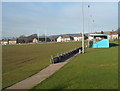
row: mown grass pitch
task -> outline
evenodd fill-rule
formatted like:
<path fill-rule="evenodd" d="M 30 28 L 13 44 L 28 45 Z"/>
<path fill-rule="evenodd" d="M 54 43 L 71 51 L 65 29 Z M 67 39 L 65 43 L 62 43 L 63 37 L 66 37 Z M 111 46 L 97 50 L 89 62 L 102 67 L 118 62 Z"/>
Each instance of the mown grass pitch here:
<path fill-rule="evenodd" d="M 102 49 L 95 49 L 89 48 L 91 49 L 87 49 L 85 54 L 81 54 L 77 56 L 77 57 L 67 64 L 61 69 L 47 79 L 45 80 L 41 83 L 34 87 L 33 89 L 117 89 L 118 87 L 118 46 L 114 46 L 114 47 Z"/>
<path fill-rule="evenodd" d="M 37 44 L 21 45 L 6 45 L 1 47 L 3 47 L 2 50 L 3 70 L 3 88 L 7 87 L 32 75 L 44 68 L 50 64 L 50 59 L 51 55 L 57 55 L 57 53 L 65 52 L 69 50 L 73 50 L 74 48 L 79 47 L 81 46 L 81 42 L 73 42 L 69 43 L 69 42 L 67 43 L 49 43 Z"/>

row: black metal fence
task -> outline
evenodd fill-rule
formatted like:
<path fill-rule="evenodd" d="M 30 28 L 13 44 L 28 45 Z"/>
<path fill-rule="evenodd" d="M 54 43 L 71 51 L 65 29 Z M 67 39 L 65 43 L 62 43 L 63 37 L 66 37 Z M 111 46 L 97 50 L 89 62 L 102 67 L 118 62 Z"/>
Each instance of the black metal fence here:
<path fill-rule="evenodd" d="M 69 52 L 65 53 L 62 54 L 56 57 L 51 58 L 50 61 L 51 63 L 55 64 L 56 63 L 63 62 L 76 54 L 80 52 L 81 54 L 82 48 L 83 47 L 78 47 L 80 48 L 75 48 L 75 49 Z"/>

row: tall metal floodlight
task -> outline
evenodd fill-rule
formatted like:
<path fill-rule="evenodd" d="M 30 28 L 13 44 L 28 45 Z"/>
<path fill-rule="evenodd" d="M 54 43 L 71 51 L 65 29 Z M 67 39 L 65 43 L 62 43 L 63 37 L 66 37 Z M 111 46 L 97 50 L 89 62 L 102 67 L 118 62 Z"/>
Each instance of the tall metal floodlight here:
<path fill-rule="evenodd" d="M 89 18 L 88 25 L 88 49 L 90 44 L 89 38 L 90 32 L 90 20 L 89 13 L 89 9 L 88 11 L 88 20 Z M 90 7 L 90 5 L 88 5 L 88 10 Z"/>
<path fill-rule="evenodd" d="M 47 42 L 46 37 L 46 29 L 45 32 L 45 44 Z"/>
<path fill-rule="evenodd" d="M 39 42 L 39 31 L 37 29 L 38 37 L 38 44 Z"/>
<path fill-rule="evenodd" d="M 94 20 L 92 21 L 93 23 L 93 32 L 95 32 L 94 27 Z"/>
<path fill-rule="evenodd" d="M 84 2 L 82 0 L 82 16 L 83 22 L 82 26 L 83 24 L 82 29 L 83 27 L 82 32 L 82 53 L 84 53 Z"/>

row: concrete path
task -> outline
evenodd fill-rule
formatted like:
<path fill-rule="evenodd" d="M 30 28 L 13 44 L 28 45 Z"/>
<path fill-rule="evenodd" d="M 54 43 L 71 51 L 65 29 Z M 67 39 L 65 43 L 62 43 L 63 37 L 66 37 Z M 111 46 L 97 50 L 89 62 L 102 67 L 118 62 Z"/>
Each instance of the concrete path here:
<path fill-rule="evenodd" d="M 47 67 L 36 74 L 24 80 L 17 83 L 12 86 L 7 88 L 6 90 L 13 89 L 30 89 L 35 86 L 39 83 L 44 80 L 50 76 L 62 67 L 66 64 L 72 59 L 75 57 L 75 56 L 69 59 L 64 62 L 53 64 L 51 64 Z M 14 79 L 13 77 L 12 79 Z"/>

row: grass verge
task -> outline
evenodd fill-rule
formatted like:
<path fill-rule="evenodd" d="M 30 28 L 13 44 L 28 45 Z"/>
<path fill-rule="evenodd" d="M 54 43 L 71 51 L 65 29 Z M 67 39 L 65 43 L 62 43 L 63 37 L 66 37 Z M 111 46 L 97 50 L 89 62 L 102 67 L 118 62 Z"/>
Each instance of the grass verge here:
<path fill-rule="evenodd" d="M 111 46 L 113 47 L 102 49 L 92 49 L 94 48 L 87 49 L 85 54 L 81 54 L 77 56 L 77 57 L 67 64 L 61 69 L 58 71 L 53 75 L 48 78 L 36 86 L 32 88 L 32 90 L 37 89 L 118 89 L 118 46 Z M 115 41 L 111 42 L 114 43 L 118 43 Z"/>

